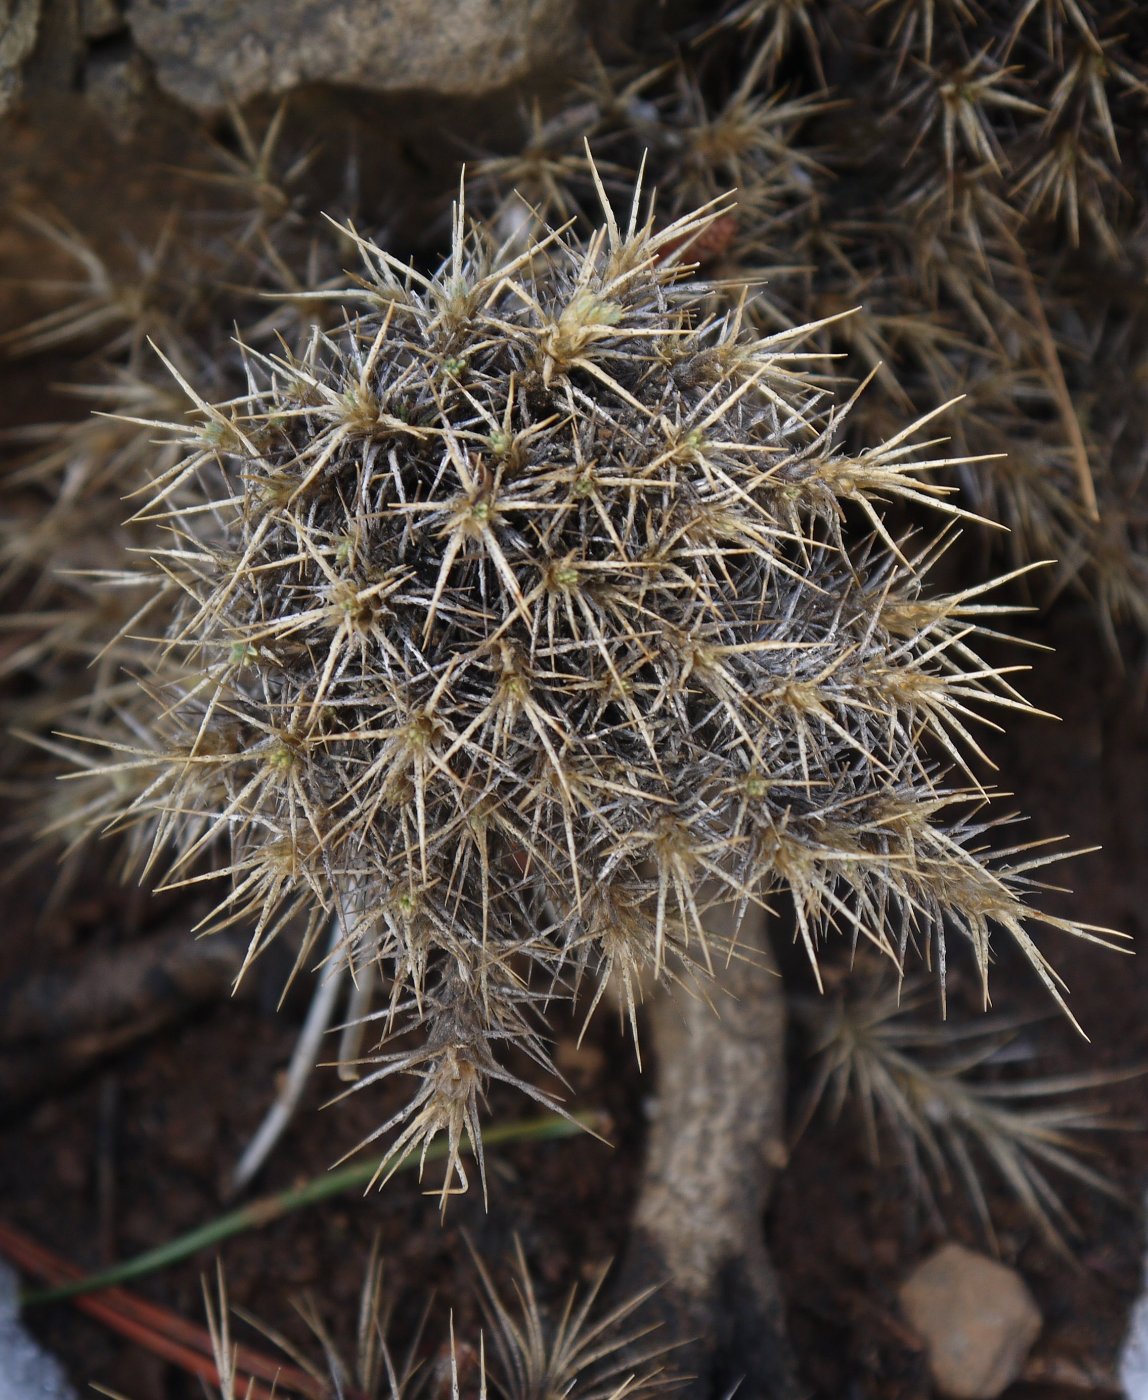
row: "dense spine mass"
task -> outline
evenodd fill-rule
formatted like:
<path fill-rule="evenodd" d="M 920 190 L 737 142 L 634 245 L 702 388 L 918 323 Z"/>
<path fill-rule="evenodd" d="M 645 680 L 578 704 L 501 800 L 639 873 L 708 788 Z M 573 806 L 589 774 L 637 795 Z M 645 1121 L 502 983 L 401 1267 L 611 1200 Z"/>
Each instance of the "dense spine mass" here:
<path fill-rule="evenodd" d="M 836 446 L 841 417 L 800 349 L 807 328 L 757 338 L 739 310 L 707 315 L 707 288 L 688 280 L 690 246 L 723 211 L 717 203 L 657 231 L 636 194 L 626 227 L 611 214 L 587 242 L 553 229 L 496 248 L 457 214 L 451 256 L 427 277 L 356 236 L 366 271 L 353 289 L 318 295 L 343 309 L 297 356 L 246 352 L 248 392 L 223 404 L 196 398 L 195 426 L 172 429 L 190 451 L 152 483 L 141 517 L 172 532 L 156 561 L 155 584 L 177 600 L 132 710 L 134 735 L 102 772 L 132 786 L 118 822 L 139 828 L 151 853 L 174 852 L 166 883 L 196 878 L 205 851 L 230 883 L 217 919 L 254 921 L 253 955 L 299 911 L 310 920 L 303 961 L 327 921 L 337 920 L 339 959 L 380 966 L 390 993 L 379 1051 L 361 1085 L 404 1071 L 417 1079 L 413 1102 L 374 1136 L 390 1136 L 387 1159 L 446 1130 L 453 1149 L 444 1192 L 463 1172 L 458 1153 L 464 1131 L 478 1143 L 478 1098 L 492 1077 L 525 1085 L 499 1064 L 509 1041 L 546 1060 L 532 1005 L 588 983 L 593 1006 L 612 975 L 632 1008 L 649 976 L 696 976 L 737 950 L 707 932 L 707 910 L 789 892 L 810 958 L 831 929 L 870 940 L 899 964 L 918 941 L 944 971 L 946 930 L 964 935 L 987 976 L 990 925 L 1004 926 L 1053 985 L 1027 927 L 1037 915 L 1023 901 L 1029 860 L 979 854 L 984 793 L 965 767 L 976 709 L 1024 704 L 1007 679 L 974 651 L 987 584 L 954 596 L 928 596 L 922 579 L 945 543 L 895 542 L 882 520 L 883 501 L 959 513 L 932 477 L 945 460 L 910 443 L 911 428 L 860 454 Z M 418 1027 L 419 1045 L 386 1050 L 389 1034 Z"/>

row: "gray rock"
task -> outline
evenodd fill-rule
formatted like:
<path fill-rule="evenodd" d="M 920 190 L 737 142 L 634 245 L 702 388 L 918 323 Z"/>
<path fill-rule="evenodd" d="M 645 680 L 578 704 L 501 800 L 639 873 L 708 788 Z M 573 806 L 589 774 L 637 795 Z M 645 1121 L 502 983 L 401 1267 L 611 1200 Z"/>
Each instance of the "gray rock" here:
<path fill-rule="evenodd" d="M 153 62 L 159 85 L 180 101 L 203 112 L 312 83 L 330 83 L 384 92 L 419 90 L 441 94 L 477 96 L 550 69 L 587 49 L 573 0 L 377 0 L 239 0 L 221 6 L 217 0 L 132 0 L 126 16 L 136 44 Z"/>
<path fill-rule="evenodd" d="M 0 0 L 0 115 L 20 96 L 22 89 L 23 67 L 36 42 L 41 8 L 40 0 Z"/>
<path fill-rule="evenodd" d="M 993 1400 L 1016 1380 L 1041 1329 L 1042 1317 L 1021 1276 L 1005 1265 L 953 1243 L 942 1246 L 914 1270 L 899 1292 L 905 1317 L 924 1342 L 932 1375 L 939 1392 L 958 1400 Z"/>
<path fill-rule="evenodd" d="M 0 1263 L 0 1400 L 77 1400 L 76 1393 L 68 1382 L 59 1363 L 39 1347 L 20 1326 L 18 1311 L 18 1285 L 15 1275 L 4 1265 Z"/>

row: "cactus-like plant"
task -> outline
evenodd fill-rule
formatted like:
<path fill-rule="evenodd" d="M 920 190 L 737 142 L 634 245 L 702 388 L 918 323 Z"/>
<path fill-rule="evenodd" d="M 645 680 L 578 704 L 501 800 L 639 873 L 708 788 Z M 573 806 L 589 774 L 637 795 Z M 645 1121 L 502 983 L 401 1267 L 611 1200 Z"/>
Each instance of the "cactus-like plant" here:
<path fill-rule="evenodd" d="M 1144 228 L 1148 189 L 1134 153 L 1148 102 L 1143 13 L 1086 3 L 904 0 L 816 5 L 750 0 L 702 9 L 696 27 L 678 35 L 662 66 L 600 75 L 563 109 L 525 127 L 522 150 L 481 163 L 477 178 L 494 217 L 512 214 L 515 189 L 554 217 L 592 208 L 588 168 L 577 156 L 584 136 L 608 155 L 620 181 L 643 160 L 674 213 L 736 186 L 740 209 L 709 258 L 714 277 L 766 283 L 750 315 L 759 327 L 825 320 L 821 341 L 878 373 L 886 391 L 854 414 L 851 440 L 856 446 L 886 433 L 891 405 L 923 412 L 941 400 L 966 396 L 950 427 L 959 454 L 1001 453 L 989 468 L 956 471 L 970 507 L 1008 526 L 1017 561 L 1056 559 L 1061 567 L 1043 580 L 1050 592 L 1071 586 L 1089 594 L 1114 654 L 1121 631 L 1143 634 L 1148 614 L 1142 414 Z"/>
<path fill-rule="evenodd" d="M 598 1305 L 606 1273 L 601 1270 L 582 1294 L 572 1287 L 559 1314 L 550 1317 L 539 1305 L 536 1288 L 520 1243 L 516 1241 L 512 1298 L 501 1295 L 484 1264 L 475 1257 L 486 1327 L 473 1339 L 456 1336 L 454 1321 L 430 1365 L 414 1346 L 407 1355 L 393 1353 L 388 1343 L 389 1302 L 384 1289 L 384 1266 L 376 1245 L 372 1250 L 361 1293 L 355 1354 L 343 1356 L 334 1344 L 312 1299 L 303 1300 L 298 1309 L 321 1349 L 321 1363 L 313 1364 L 292 1348 L 291 1360 L 303 1360 L 321 1395 L 335 1398 L 351 1392 L 365 1400 L 424 1400 L 428 1397 L 474 1395 L 502 1400 L 561 1400 L 575 1392 L 589 1400 L 650 1400 L 678 1389 L 666 1364 L 665 1347 L 632 1317 L 644 1299 L 642 1294 L 610 1309 Z M 218 1400 L 241 1400 L 254 1394 L 254 1382 L 245 1383 L 238 1349 L 232 1343 L 226 1284 L 221 1267 L 217 1274 L 217 1298 L 204 1289 L 208 1324 L 218 1378 Z"/>
<path fill-rule="evenodd" d="M 53 434 L 15 481 L 43 498 L 34 528 L 0 528 L 3 583 L 23 597 L 9 669 L 35 675 L 36 722 L 54 726 L 76 689 L 74 659 L 101 658 L 69 728 L 90 747 L 45 740 L 83 768 L 89 794 L 57 826 L 126 831 L 137 868 L 168 888 L 217 878 L 225 886 L 207 926 L 250 926 L 252 959 L 280 935 L 293 940 L 299 969 L 321 961 L 387 993 L 355 1091 L 403 1076 L 415 1085 L 404 1109 L 382 1115 L 380 1173 L 442 1132 L 450 1145 L 442 1198 L 465 1183 L 464 1138 L 481 1153 L 481 1098 L 497 1079 L 548 1101 L 511 1047 L 551 1069 L 545 1012 L 555 997 L 579 998 L 588 1017 L 611 987 L 638 1035 L 638 1004 L 661 984 L 649 1020 L 694 1139 L 674 1158 L 675 1108 L 656 1125 L 658 1175 L 696 1167 L 721 1116 L 741 1133 L 709 1144 L 748 1188 L 727 1236 L 755 1237 L 765 1194 L 750 1183 L 779 1118 L 780 1077 L 735 1084 L 729 1064 L 781 1051 L 781 1010 L 761 1008 L 762 910 L 788 902 L 814 972 L 832 935 L 869 942 L 904 974 L 920 954 L 944 977 L 955 944 L 987 982 L 994 929 L 1013 937 L 1058 1000 L 1061 989 L 1034 935 L 1041 925 L 1104 942 L 1102 931 L 1043 915 L 1028 902 L 1046 852 L 997 849 L 974 725 L 1026 702 L 982 647 L 1002 612 L 985 581 L 945 594 L 931 577 L 968 505 L 1016 528 L 1018 561 L 1055 552 L 1059 583 L 1086 581 L 1107 627 L 1145 620 L 1144 519 L 1134 384 L 1142 354 L 1139 306 L 1116 295 L 1141 255 L 1143 190 L 1114 174 L 1145 81 L 1111 22 L 1087 4 L 823 6 L 743 0 L 696 27 L 662 68 L 600 73 L 564 111 L 534 115 L 523 152 L 480 162 L 471 199 L 485 219 L 472 228 L 459 208 L 443 265 L 408 264 L 352 228 L 312 230 L 296 191 L 305 161 L 275 177 L 279 116 L 260 140 L 241 122 L 216 191 L 236 200 L 221 237 L 161 239 L 139 289 L 58 223 L 47 230 L 87 272 L 77 302 L 15 338 L 28 350 L 111 329 L 102 402 L 119 414 Z M 826 349 L 857 354 L 882 390 L 836 402 Z M 939 404 L 965 390 L 950 450 L 922 440 Z M 119 493 L 139 507 L 128 527 L 152 563 L 122 567 Z M 332 1009 L 329 983 L 297 1061 L 309 1068 Z M 1082 295 L 1070 268 L 1091 258 L 1104 274 L 1104 296 Z M 60 585 L 50 548 L 100 575 Z M 634 187 L 643 160 L 661 195 L 657 219 Z M 364 265 L 349 285 L 331 276 L 353 247 Z M 712 1318 L 694 1310 L 675 1336 L 710 1332 Z M 637 1234 L 666 1204 L 644 1193 Z M 737 1097 L 772 1100 L 757 1120 Z M 1027 1158 L 1013 1180 L 1044 1182 Z M 1058 226 L 1081 251 L 1061 259 Z M 280 292 L 253 312 L 250 291 Z M 1025 1125 L 996 1113 L 994 1133 Z"/>
<path fill-rule="evenodd" d="M 1086 933 L 1027 904 L 1028 873 L 1048 855 L 982 852 L 984 791 L 968 766 L 978 751 L 967 724 L 980 710 L 1024 707 L 1007 676 L 974 649 L 987 586 L 932 596 L 923 579 L 942 544 L 898 543 L 883 520 L 885 501 L 961 514 L 931 477 L 948 459 L 911 441 L 928 419 L 859 454 L 835 445 L 846 406 L 832 406 L 800 347 L 807 328 L 759 338 L 739 311 L 709 317 L 682 261 L 724 206 L 712 205 L 658 230 L 636 194 L 621 225 L 603 195 L 604 223 L 586 243 L 552 230 L 509 252 L 456 215 L 451 255 L 427 276 L 358 237 L 366 271 L 358 286 L 334 293 L 344 320 L 296 356 L 247 352 L 247 391 L 219 404 L 195 395 L 191 425 L 164 424 L 188 454 L 155 478 L 140 518 L 171 531 L 151 578 L 176 599 L 130 710 L 134 735 L 102 740 L 115 754 L 93 776 L 134 786 L 114 824 L 137 829 L 152 866 L 168 851 L 165 885 L 201 879 L 200 857 L 229 882 L 214 923 L 250 920 L 252 957 L 299 911 L 309 924 L 299 960 L 334 919 L 334 961 L 382 968 L 390 995 L 381 1039 L 417 1027 L 419 1044 L 377 1052 L 357 1088 L 403 1073 L 417 1084 L 409 1105 L 372 1135 L 389 1138 L 383 1165 L 445 1131 L 452 1149 L 442 1192 L 465 1180 L 460 1144 L 480 1140 L 479 1099 L 493 1078 L 539 1093 L 500 1064 L 509 1042 L 548 1062 L 536 1010 L 551 996 L 618 981 L 633 1018 L 643 984 L 708 971 L 738 954 L 737 939 L 707 932 L 709 909 L 758 905 L 785 889 L 811 962 L 831 931 L 870 941 L 901 967 L 915 944 L 944 971 L 953 934 L 968 944 L 987 987 L 991 927 L 1006 929 L 1059 997 L 1032 924 Z"/>

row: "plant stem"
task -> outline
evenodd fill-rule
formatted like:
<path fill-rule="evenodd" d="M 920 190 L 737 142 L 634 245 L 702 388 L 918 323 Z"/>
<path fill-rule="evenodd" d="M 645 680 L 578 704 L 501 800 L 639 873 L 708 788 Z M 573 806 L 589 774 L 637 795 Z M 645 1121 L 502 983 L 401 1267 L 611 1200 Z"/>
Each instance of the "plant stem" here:
<path fill-rule="evenodd" d="M 764 911 L 751 904 L 740 921 L 735 905 L 707 908 L 707 931 L 726 940 L 726 949 L 715 949 L 713 975 L 692 987 L 684 981 L 661 986 L 646 1002 L 656 1067 L 656 1106 L 646 1144 L 646 1162 L 617 1295 L 627 1296 L 660 1284 L 644 1307 L 647 1325 L 661 1324 L 660 1339 L 674 1346 L 673 1365 L 685 1381 L 676 1400 L 706 1400 L 735 1393 L 759 1400 L 797 1400 L 803 1393 L 785 1334 L 783 1303 L 765 1244 L 763 1218 L 774 1178 L 784 1162 L 785 1006 L 781 979 L 773 969 Z"/>

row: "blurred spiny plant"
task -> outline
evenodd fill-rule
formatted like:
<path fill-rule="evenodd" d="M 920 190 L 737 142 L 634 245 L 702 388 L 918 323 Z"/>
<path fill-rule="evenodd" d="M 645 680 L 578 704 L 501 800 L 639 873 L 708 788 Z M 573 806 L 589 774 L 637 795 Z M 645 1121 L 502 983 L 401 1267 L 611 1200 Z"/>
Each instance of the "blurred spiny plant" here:
<path fill-rule="evenodd" d="M 314 1341 L 313 1349 L 299 1348 L 237 1308 L 237 1314 L 277 1343 L 291 1364 L 282 1395 L 305 1394 L 313 1400 L 457 1400 L 466 1395 L 492 1400 L 562 1400 L 573 1393 L 585 1400 L 653 1400 L 676 1389 L 666 1365 L 667 1344 L 633 1316 L 645 1299 L 641 1294 L 610 1306 L 599 1303 L 607 1271 L 601 1269 L 582 1293 L 572 1287 L 556 1315 L 543 1310 L 521 1244 L 516 1241 L 510 1297 L 500 1292 L 486 1267 L 474 1255 L 484 1325 L 473 1340 L 457 1335 L 453 1316 L 437 1355 L 425 1335 L 426 1315 L 409 1344 L 397 1353 L 389 1341 L 391 1302 L 384 1284 L 384 1263 L 376 1242 L 371 1251 L 361 1291 L 353 1356 L 335 1342 L 314 1299 L 306 1297 L 295 1304 Z M 204 1300 L 215 1365 L 219 1400 L 252 1400 L 282 1393 L 278 1383 L 269 1391 L 246 1372 L 244 1351 L 234 1343 L 223 1266 L 218 1266 L 214 1297 L 204 1281 Z"/>
<path fill-rule="evenodd" d="M 257 138 L 240 113 L 232 114 L 229 144 L 211 143 L 195 168 L 163 173 L 160 187 L 168 197 L 162 216 L 143 229 L 125 229 L 122 247 L 100 248 L 56 211 L 17 210 L 19 223 L 42 240 L 49 265 L 60 264 L 60 276 L 24 280 L 25 287 L 60 303 L 56 309 L 0 337 L 0 347 L 15 355 L 66 354 L 80 366 L 62 389 L 93 409 L 79 420 L 42 424 L 8 431 L 4 481 L 12 505 L 0 528 L 0 588 L 8 604 L 0 626 L 12 639 L 0 655 L 0 677 L 19 677 L 16 699 L 6 698 L 6 722 L 45 731 L 79 700 L 96 708 L 115 701 L 124 655 L 108 653 L 108 644 L 139 605 L 139 599 L 98 582 L 130 546 L 145 547 L 159 536 L 124 524 L 124 499 L 179 458 L 178 446 L 165 448 L 139 429 L 138 419 L 168 419 L 182 411 L 185 398 L 147 342 L 158 341 L 171 362 L 211 393 L 230 393 L 240 364 L 230 337 L 239 318 L 252 345 L 275 344 L 277 335 L 297 335 L 301 319 L 292 291 L 312 292 L 340 272 L 338 241 L 315 238 L 315 193 L 302 184 L 308 160 L 281 151 L 283 106 Z M 98 661 L 97 684 L 83 668 Z M 7 745 L 2 768 L 17 757 Z M 271 289 L 279 295 L 273 304 L 261 298 Z"/>
<path fill-rule="evenodd" d="M 484 211 L 513 225 L 519 194 L 549 217 L 595 217 L 588 167 L 579 147 L 589 137 L 622 188 L 643 159 L 672 216 L 732 188 L 739 206 L 698 255 L 714 279 L 765 284 L 748 314 L 761 327 L 825 321 L 819 340 L 877 374 L 887 392 L 860 405 L 852 420 L 855 444 L 886 435 L 901 414 L 965 395 L 950 424 L 961 454 L 1001 453 L 990 466 L 953 470 L 973 509 L 1009 526 L 1015 561 L 1058 560 L 1043 580 L 1045 595 L 1071 586 L 1089 594 L 1114 653 L 1121 624 L 1142 635 L 1148 623 L 1148 515 L 1145 504 L 1145 272 L 1148 193 L 1139 147 L 1148 105 L 1148 38 L 1143 7 L 1040 0 L 1015 6 L 995 0 L 876 0 L 872 4 L 745 0 L 669 37 L 662 64 L 599 72 L 563 110 L 524 119 L 522 150 L 477 163 Z"/>
<path fill-rule="evenodd" d="M 897 986 L 879 972 L 866 979 L 858 972 L 857 984 L 826 1000 L 795 1002 L 794 1013 L 808 1027 L 815 1068 L 798 1132 L 807 1127 L 823 1104 L 834 1117 L 853 1099 L 863 1124 L 867 1153 L 875 1166 L 880 1163 L 883 1136 L 895 1143 L 897 1164 L 907 1172 L 912 1194 L 939 1220 L 939 1199 L 951 1192 L 954 1174 L 973 1205 L 987 1239 L 996 1246 L 983 1163 L 988 1164 L 1054 1247 L 1064 1252 L 1080 1229 L 1048 1175 L 1048 1169 L 1111 1197 L 1117 1195 L 1110 1180 L 1089 1159 L 1082 1135 L 1130 1126 L 1114 1119 L 1090 1092 L 1113 1082 L 1113 1076 L 1085 1073 L 1043 1077 L 1016 1073 L 1018 1064 L 1031 1065 L 1039 1056 L 1023 1039 L 1024 1022 L 1001 1016 L 963 1023 L 930 1024 L 913 1014 L 932 998 L 931 990 L 917 985 Z"/>

